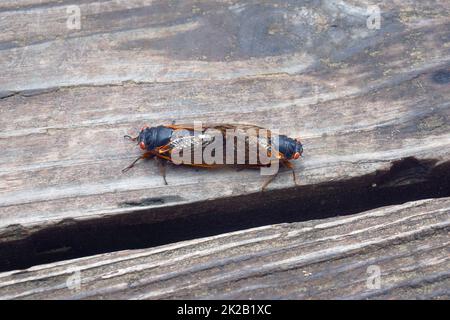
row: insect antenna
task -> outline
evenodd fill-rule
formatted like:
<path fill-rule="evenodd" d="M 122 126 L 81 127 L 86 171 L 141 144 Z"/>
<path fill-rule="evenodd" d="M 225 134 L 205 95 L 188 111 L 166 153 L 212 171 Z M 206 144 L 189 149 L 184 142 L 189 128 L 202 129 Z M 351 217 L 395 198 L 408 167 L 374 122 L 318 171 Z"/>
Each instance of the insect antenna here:
<path fill-rule="evenodd" d="M 124 135 L 124 138 L 127 139 L 128 139 L 132 141 L 137 141 L 137 140 L 139 136 L 133 137 L 132 137 L 129 135 Z"/>

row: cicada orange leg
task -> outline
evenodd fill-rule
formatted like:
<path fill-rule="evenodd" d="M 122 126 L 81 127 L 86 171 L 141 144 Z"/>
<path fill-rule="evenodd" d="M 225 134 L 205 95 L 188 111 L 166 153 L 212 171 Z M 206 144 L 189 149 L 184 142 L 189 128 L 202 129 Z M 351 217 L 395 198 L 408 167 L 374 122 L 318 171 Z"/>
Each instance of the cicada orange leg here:
<path fill-rule="evenodd" d="M 161 176 L 162 176 L 165 185 L 168 185 L 166 178 L 166 161 L 163 159 L 159 157 L 156 157 L 158 164 L 159 171 Z"/>
<path fill-rule="evenodd" d="M 291 169 L 293 177 L 294 184 L 297 186 L 298 185 L 294 169 L 294 166 L 287 160 L 282 158 L 281 163 L 283 166 L 288 168 Z M 278 173 L 278 172 L 270 176 L 265 182 L 262 187 L 261 191 L 265 191 L 265 190 L 270 183 L 277 177 Z"/>
<path fill-rule="evenodd" d="M 130 165 L 123 169 L 122 170 L 123 173 L 127 172 L 127 171 L 133 167 L 134 167 L 135 164 L 142 159 L 151 158 L 155 156 L 153 152 L 147 152 L 145 153 L 134 160 Z"/>
<path fill-rule="evenodd" d="M 282 164 L 286 167 L 290 169 L 291 169 L 293 177 L 293 181 L 296 186 L 298 185 L 295 173 L 294 167 L 292 163 L 291 163 L 287 160 L 282 160 Z"/>

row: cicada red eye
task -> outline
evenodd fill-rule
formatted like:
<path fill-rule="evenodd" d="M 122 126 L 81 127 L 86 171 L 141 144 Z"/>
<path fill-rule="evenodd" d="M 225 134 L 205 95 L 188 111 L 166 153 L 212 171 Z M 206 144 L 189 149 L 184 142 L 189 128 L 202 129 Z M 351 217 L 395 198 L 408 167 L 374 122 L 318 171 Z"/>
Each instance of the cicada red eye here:
<path fill-rule="evenodd" d="M 147 149 L 146 148 L 145 144 L 142 140 L 139 144 L 140 148 L 143 150 Z"/>
<path fill-rule="evenodd" d="M 141 129 L 141 131 L 143 131 L 148 128 L 150 127 L 148 125 L 144 125 Z"/>
<path fill-rule="evenodd" d="M 301 155 L 299 154 L 301 153 L 297 152 L 293 155 L 293 159 L 297 160 L 298 159 L 299 159 Z"/>

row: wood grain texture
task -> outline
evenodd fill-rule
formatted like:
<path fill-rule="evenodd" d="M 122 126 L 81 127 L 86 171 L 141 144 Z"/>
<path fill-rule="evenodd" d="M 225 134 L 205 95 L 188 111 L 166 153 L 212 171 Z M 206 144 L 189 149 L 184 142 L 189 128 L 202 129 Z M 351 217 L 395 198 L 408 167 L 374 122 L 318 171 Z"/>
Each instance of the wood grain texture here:
<path fill-rule="evenodd" d="M 310 299 L 405 299 L 450 298 L 450 257 L 449 253 L 450 207 L 450 198 L 417 201 L 395 206 L 385 207 L 351 216 L 297 223 L 272 225 L 141 250 L 122 251 L 49 264 L 11 272 L 0 273 L 0 299 L 92 299 L 255 299 L 293 298 Z M 380 288 L 367 287 L 370 266 L 379 268 L 381 275 Z M 79 275 L 79 287 L 75 285 L 73 275 Z"/>
<path fill-rule="evenodd" d="M 296 163 L 296 172 L 303 187 L 325 182 L 344 180 L 388 169 L 393 161 L 411 156 L 421 159 L 434 159 L 439 163 L 450 161 L 449 105 L 450 97 L 450 9 L 448 1 L 387 1 L 379 3 L 383 17 L 380 30 L 369 30 L 366 25 L 368 1 L 243 1 L 48 1 L 4 1 L 0 6 L 0 24 L 3 31 L 0 37 L 0 151 L 0 242 L 22 239 L 37 231 L 60 225 L 118 215 L 131 215 L 135 212 L 147 212 L 149 219 L 161 220 L 175 218 L 177 210 L 159 217 L 156 208 L 168 207 L 228 198 L 259 192 L 264 179 L 258 171 L 202 170 L 170 166 L 168 170 L 168 186 L 164 186 L 155 163 L 142 163 L 125 175 L 120 172 L 140 151 L 122 139 L 122 134 L 131 133 L 145 123 L 189 122 L 193 120 L 255 123 L 292 136 L 301 136 L 305 145 L 305 159 Z M 67 5 L 78 4 L 82 13 L 80 30 L 67 29 Z M 269 188 L 295 191 L 289 172 L 283 172 Z M 160 200 L 147 205 L 131 206 L 123 203 L 144 203 L 148 198 Z"/>

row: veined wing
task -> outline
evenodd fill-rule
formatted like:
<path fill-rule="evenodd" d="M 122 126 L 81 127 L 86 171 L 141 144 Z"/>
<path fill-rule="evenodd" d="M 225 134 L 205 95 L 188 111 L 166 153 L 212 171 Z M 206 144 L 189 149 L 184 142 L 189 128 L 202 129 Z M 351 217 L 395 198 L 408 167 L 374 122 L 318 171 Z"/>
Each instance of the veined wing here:
<path fill-rule="evenodd" d="M 170 142 L 170 143 L 160 149 L 160 153 L 172 152 L 193 153 L 195 148 L 204 148 L 214 142 L 217 137 L 222 138 L 223 143 L 224 163 L 225 161 L 225 153 L 232 150 L 225 144 L 230 143 L 234 144 L 232 148 L 235 157 L 240 154 L 245 156 L 245 161 L 248 162 L 250 152 L 255 152 L 263 150 L 268 154 L 272 154 L 280 160 L 285 157 L 272 146 L 272 135 L 271 131 L 259 126 L 248 124 L 228 124 L 219 123 L 217 124 L 207 123 L 202 125 L 202 133 L 194 133 L 194 126 L 190 124 L 180 124 L 166 126 L 176 130 Z"/>

